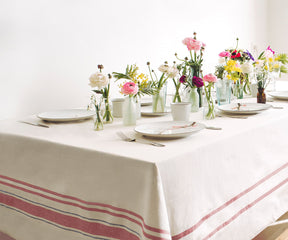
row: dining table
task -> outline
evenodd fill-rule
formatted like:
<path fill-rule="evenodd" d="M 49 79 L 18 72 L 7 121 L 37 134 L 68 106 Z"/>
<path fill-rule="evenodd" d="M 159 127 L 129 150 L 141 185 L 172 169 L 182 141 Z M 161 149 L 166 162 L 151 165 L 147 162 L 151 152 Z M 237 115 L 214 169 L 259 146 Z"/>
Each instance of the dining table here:
<path fill-rule="evenodd" d="M 203 124 L 204 128 L 189 135 L 167 138 L 153 138 L 145 136 L 134 130 L 135 126 L 124 126 L 121 118 L 114 118 L 114 123 L 104 124 L 103 131 L 94 131 L 92 118 L 79 121 L 63 122 L 46 122 L 33 115 L 21 118 L 0 120 L 0 232 L 18 240 L 85 240 L 89 239 L 154 240 L 202 240 L 206 239 L 225 240 L 248 240 L 253 238 L 288 210 L 288 100 L 272 99 L 269 109 L 246 115 L 231 115 L 218 111 L 218 116 L 211 120 L 204 120 L 202 110 L 190 114 L 190 121 Z M 173 122 L 170 112 L 161 116 L 143 116 L 137 120 L 136 126 Z M 136 139 L 136 141 L 125 141 L 117 135 L 119 131 Z M 20 122 L 20 120 L 44 124 L 50 127 L 36 126 Z M 256 103 L 256 98 L 245 98 L 235 101 Z M 158 142 L 166 146 L 160 147 L 151 145 L 141 140 Z M 221 130 L 208 129 L 207 126 L 221 128 Z"/>

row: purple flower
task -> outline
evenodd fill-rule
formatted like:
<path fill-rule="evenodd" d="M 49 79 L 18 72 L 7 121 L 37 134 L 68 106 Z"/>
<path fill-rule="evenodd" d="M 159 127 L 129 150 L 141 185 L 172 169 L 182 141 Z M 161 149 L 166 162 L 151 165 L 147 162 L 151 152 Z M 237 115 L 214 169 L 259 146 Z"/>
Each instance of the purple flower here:
<path fill-rule="evenodd" d="M 179 80 L 180 83 L 185 83 L 186 82 L 186 78 L 188 78 L 184 75 L 182 75 Z"/>
<path fill-rule="evenodd" d="M 195 76 L 193 76 L 192 81 L 193 85 L 197 87 L 198 88 L 202 87 L 204 84 L 202 78 Z"/>
<path fill-rule="evenodd" d="M 245 53 L 246 53 L 249 57 L 252 61 L 256 61 L 255 60 L 251 53 L 250 53 L 247 49 Z"/>

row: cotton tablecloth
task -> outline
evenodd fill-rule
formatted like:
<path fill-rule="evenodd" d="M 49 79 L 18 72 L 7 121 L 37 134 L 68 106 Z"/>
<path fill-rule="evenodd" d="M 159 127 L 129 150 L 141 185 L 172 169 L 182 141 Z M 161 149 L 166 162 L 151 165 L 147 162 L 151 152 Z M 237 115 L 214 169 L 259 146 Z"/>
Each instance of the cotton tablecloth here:
<path fill-rule="evenodd" d="M 220 131 L 205 129 L 186 138 L 158 141 L 165 144 L 163 148 L 135 142 L 123 142 L 115 133 L 120 130 L 133 135 L 133 127 L 124 127 L 121 121 L 116 119 L 113 124 L 105 125 L 103 131 L 93 131 L 93 120 L 79 122 L 63 123 L 50 123 L 50 128 L 42 128 L 24 124 L 11 119 L 0 122 L 0 230 L 18 240 L 83 239 L 121 239 L 125 240 L 144 239 L 192 239 L 219 239 L 240 240 L 251 239 L 267 226 L 288 210 L 288 103 L 279 101 L 272 103 L 285 109 L 269 109 L 246 119 L 237 119 L 221 117 L 208 121 L 203 121 L 200 112 L 191 114 L 191 119 L 222 128 Z M 163 117 L 140 118 L 136 124 L 166 121 L 171 120 L 171 114 Z M 38 119 L 31 115 L 30 120 Z"/>

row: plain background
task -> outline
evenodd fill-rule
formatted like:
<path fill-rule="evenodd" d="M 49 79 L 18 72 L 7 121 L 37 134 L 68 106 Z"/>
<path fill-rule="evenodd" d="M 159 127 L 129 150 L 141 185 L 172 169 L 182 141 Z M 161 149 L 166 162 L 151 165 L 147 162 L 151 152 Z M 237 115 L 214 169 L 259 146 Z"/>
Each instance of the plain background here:
<path fill-rule="evenodd" d="M 258 54 L 268 46 L 280 52 L 288 52 L 288 33 L 286 29 L 288 22 L 288 0 L 198 0 L 112 0 L 0 0 L 0 119 L 19 117 L 57 109 L 81 107 L 86 107 L 89 102 L 91 90 L 88 84 L 88 79 L 91 74 L 97 71 L 97 64 L 103 64 L 105 73 L 124 71 L 127 64 L 138 64 L 142 73 L 148 73 L 146 64 L 149 60 L 154 70 L 165 61 L 171 63 L 175 60 L 174 53 L 182 57 L 188 56 L 188 51 L 181 41 L 186 37 L 193 37 L 193 31 L 197 32 L 197 39 L 207 44 L 205 52 L 203 69 L 204 74 L 214 72 L 214 68 L 218 61 L 218 53 L 228 47 L 235 47 L 237 36 L 240 40 L 239 47 Z M 112 96 L 119 94 L 117 84 L 113 84 Z"/>

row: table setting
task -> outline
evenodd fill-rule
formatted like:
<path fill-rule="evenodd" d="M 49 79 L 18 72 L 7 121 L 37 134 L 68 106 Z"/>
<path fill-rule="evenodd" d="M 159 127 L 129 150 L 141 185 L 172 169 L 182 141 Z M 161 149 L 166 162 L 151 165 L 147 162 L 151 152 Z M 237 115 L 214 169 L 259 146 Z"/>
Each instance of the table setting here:
<path fill-rule="evenodd" d="M 185 38 L 182 42 L 187 48 L 191 58 L 183 58 L 175 54 L 178 64 L 169 65 L 166 61 L 156 70 L 152 70 L 152 63 L 147 63 L 150 76 L 143 74 L 136 65 L 127 65 L 124 72 L 104 73 L 104 66 L 99 63 L 97 72 L 90 75 L 89 82 L 92 92 L 88 107 L 41 112 L 22 118 L 2 120 L 0 124 L 0 231 L 20 240 L 53 239 L 85 240 L 90 239 L 156 240 L 231 239 L 235 240 L 252 239 L 265 228 L 288 210 L 288 153 L 287 146 L 288 96 L 286 91 L 265 91 L 268 85 L 265 71 L 269 72 L 271 61 L 266 60 L 275 54 L 268 47 L 256 62 L 250 52 L 233 48 L 220 53 L 223 65 L 217 66 L 215 72 L 204 75 L 201 69 L 205 45 L 197 39 L 195 32 L 193 38 Z M 257 83 L 262 96 L 252 97 L 250 85 L 253 78 Z M 110 87 L 112 83 L 119 84 L 119 90 L 123 97 L 112 98 Z M 167 81 L 174 86 L 172 100 L 167 102 Z M 252 65 L 256 73 L 249 72 Z"/>

